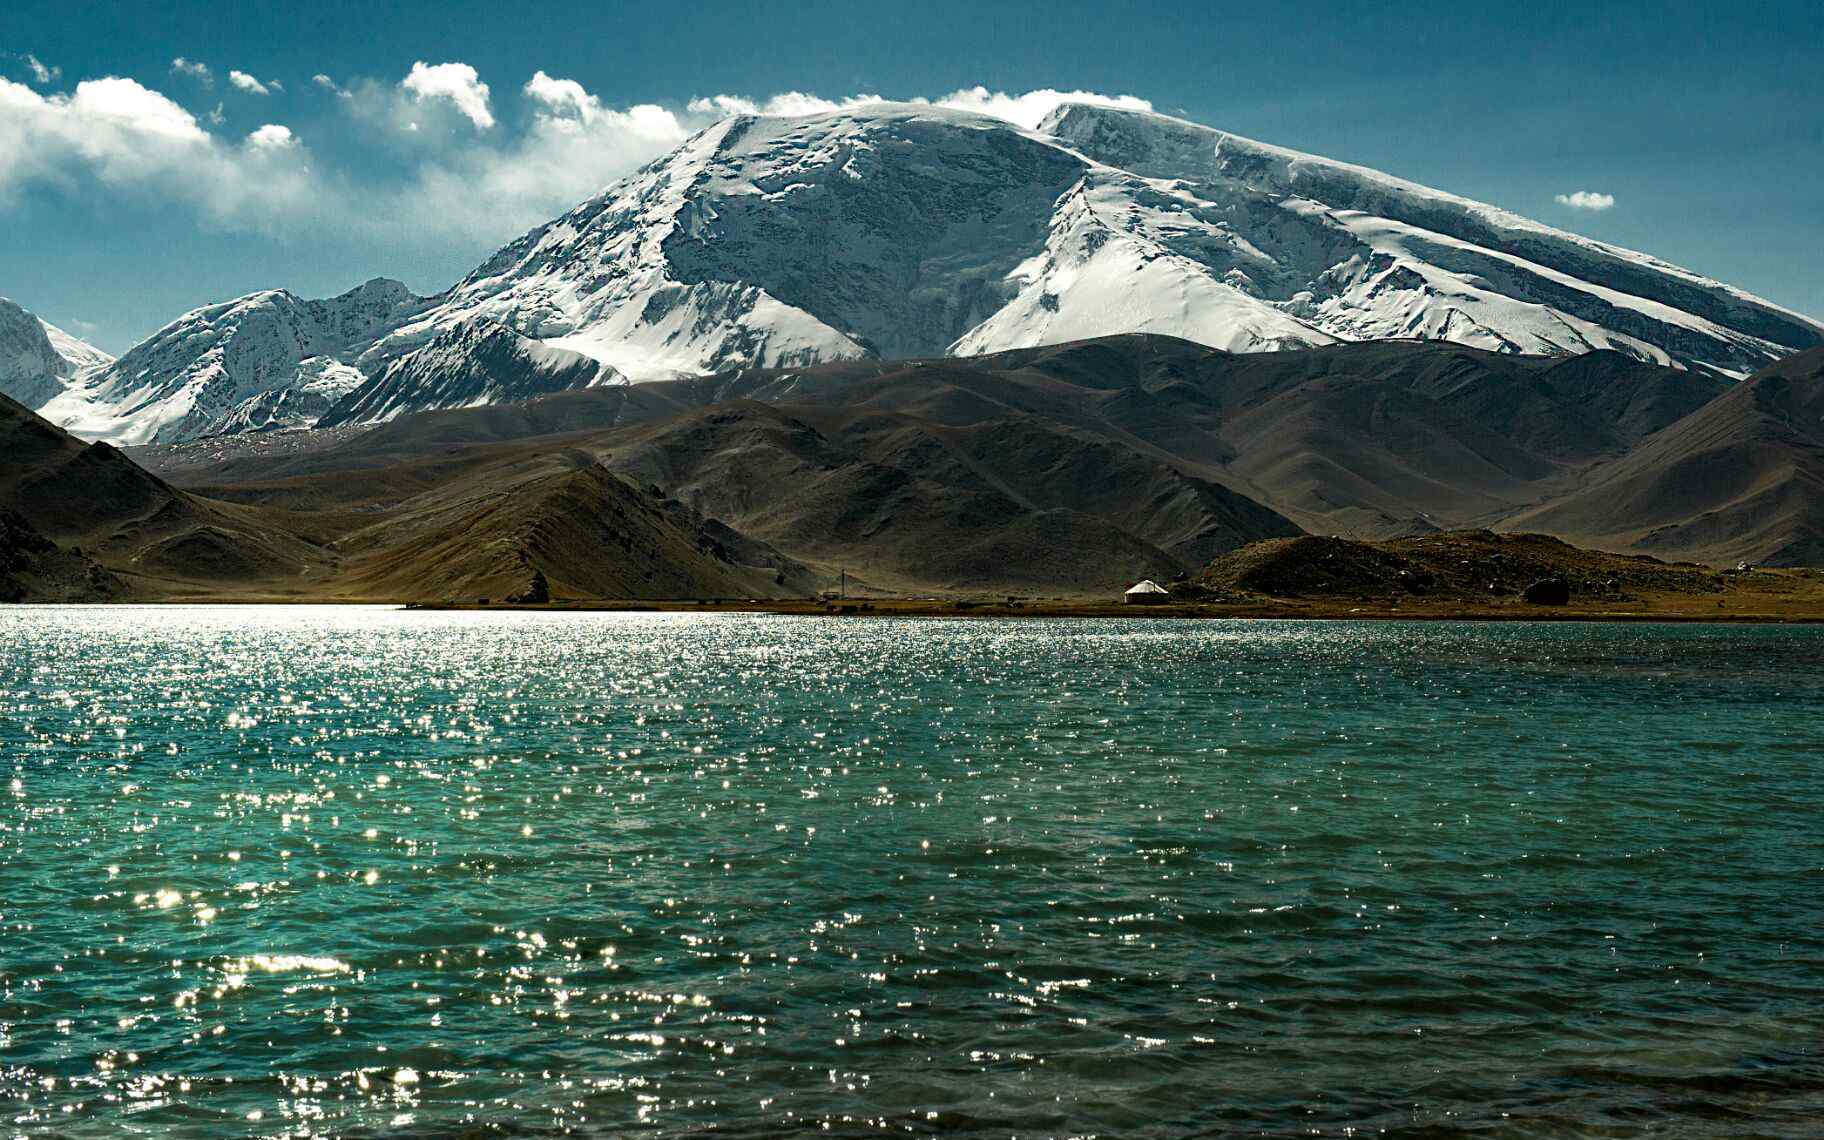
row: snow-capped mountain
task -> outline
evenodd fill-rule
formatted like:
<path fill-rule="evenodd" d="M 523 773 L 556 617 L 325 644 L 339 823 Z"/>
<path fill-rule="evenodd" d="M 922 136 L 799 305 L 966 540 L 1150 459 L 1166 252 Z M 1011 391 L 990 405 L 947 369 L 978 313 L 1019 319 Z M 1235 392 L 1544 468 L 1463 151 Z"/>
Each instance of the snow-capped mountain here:
<path fill-rule="evenodd" d="M 1258 143 L 1162 115 L 1068 103 L 1031 133 L 992 118 L 920 105 L 879 104 L 805 118 L 734 117 L 707 129 L 670 155 L 509 246 L 362 358 L 387 358 L 476 313 L 608 363 L 635 381 L 748 364 L 782 366 L 859 356 L 966 355 L 1129 331 L 1167 333 L 1233 351 L 1263 350 L 1388 337 L 1443 339 L 1501 351 L 1568 354 L 1608 347 L 1639 358 L 1740 374 L 1824 338 L 1818 324 L 1745 293 L 1643 255 L 1554 230 L 1511 214 L 1371 171 Z"/>
<path fill-rule="evenodd" d="M 1231 351 L 1256 351 L 1395 337 L 1441 339 L 1504 352 L 1575 354 L 1598 349 L 1736 376 L 1824 340 L 1824 329 L 1810 319 L 1675 266 L 1359 167 L 1269 146 L 1163 115 L 1067 104 L 1031 132 L 994 118 L 924 105 L 873 104 L 804 118 L 733 116 L 502 250 L 443 295 L 419 300 L 395 282 L 375 282 L 327 303 L 268 292 L 190 313 L 42 410 L 80 434 L 138 441 L 311 422 L 364 423 L 419 409 L 514 399 L 566 386 L 867 357 L 968 355 L 1133 331 L 1170 334 Z M 361 386 L 333 395 L 301 365 L 316 357 L 361 371 Z"/>
<path fill-rule="evenodd" d="M 1661 363 L 1704 366 L 1739 377 L 1824 337 L 1818 323 L 1734 288 L 1642 254 L 1553 229 L 1502 210 L 1358 167 L 1268 145 L 1166 116 L 1064 104 L 1038 130 L 1095 162 L 1142 180 L 1178 199 L 1163 208 L 1172 216 L 1159 225 L 1144 200 L 1136 203 L 1150 230 L 1165 231 L 1164 246 L 1218 270 L 1223 264 L 1198 252 L 1236 240 L 1254 248 L 1230 266 L 1231 284 L 1344 340 L 1416 337 L 1454 341 L 1493 350 L 1555 355 L 1607 348 Z"/>
<path fill-rule="evenodd" d="M 408 412 L 520 401 L 557 391 L 626 381 L 612 368 L 579 353 L 528 338 L 487 317 L 473 317 L 440 331 L 429 343 L 389 363 L 370 381 L 350 392 L 318 419 L 317 426 L 328 427 L 348 423 L 382 422 Z"/>
<path fill-rule="evenodd" d="M 427 304 L 397 281 L 375 279 L 337 297 L 306 301 L 284 290 L 265 291 L 188 312 L 107 366 L 85 374 L 36 411 L 81 437 L 125 443 L 176 442 L 223 432 L 309 426 L 365 377 L 344 362 Z"/>
<path fill-rule="evenodd" d="M 111 356 L 39 318 L 8 299 L 0 297 L 0 392 L 31 408 L 36 408 L 61 393 L 70 380 L 80 374 L 112 362 Z"/>
<path fill-rule="evenodd" d="M 327 356 L 312 356 L 299 361 L 290 382 L 252 394 L 233 406 L 213 424 L 207 434 L 233 434 L 314 427 L 338 403 L 367 380 L 358 369 Z"/>

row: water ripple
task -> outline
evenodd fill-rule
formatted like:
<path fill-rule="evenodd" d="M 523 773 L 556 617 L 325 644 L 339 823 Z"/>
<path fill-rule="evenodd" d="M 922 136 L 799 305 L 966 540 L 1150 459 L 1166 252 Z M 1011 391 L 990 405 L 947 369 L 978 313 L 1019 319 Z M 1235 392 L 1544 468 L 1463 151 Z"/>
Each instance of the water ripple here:
<path fill-rule="evenodd" d="M 1721 627 L 813 620 L 717 615 L 428 614 L 353 608 L 12 608 L 0 616 L 0 1121 L 20 1136 L 765 1135 L 809 1131 L 952 1135 L 1808 1136 L 1824 1114 L 1824 643 L 1815 631 Z"/>

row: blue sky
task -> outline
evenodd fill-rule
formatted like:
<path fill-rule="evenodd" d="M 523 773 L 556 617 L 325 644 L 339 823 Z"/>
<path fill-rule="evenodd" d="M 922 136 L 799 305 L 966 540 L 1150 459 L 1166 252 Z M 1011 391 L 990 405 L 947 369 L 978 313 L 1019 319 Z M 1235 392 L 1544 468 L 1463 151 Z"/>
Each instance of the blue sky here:
<path fill-rule="evenodd" d="M 1811 3 L 1515 4 L 990 4 L 390 4 L 62 3 L 10 0 L 0 21 L 0 293 L 116 353 L 189 307 L 268 286 L 325 296 L 382 274 L 426 292 L 442 289 L 522 230 L 566 208 L 714 117 L 716 95 L 762 104 L 786 93 L 938 98 L 977 87 L 1012 94 L 1048 89 L 1135 96 L 1164 111 L 1252 137 L 1366 165 L 1666 258 L 1814 316 L 1824 315 L 1824 4 Z"/>

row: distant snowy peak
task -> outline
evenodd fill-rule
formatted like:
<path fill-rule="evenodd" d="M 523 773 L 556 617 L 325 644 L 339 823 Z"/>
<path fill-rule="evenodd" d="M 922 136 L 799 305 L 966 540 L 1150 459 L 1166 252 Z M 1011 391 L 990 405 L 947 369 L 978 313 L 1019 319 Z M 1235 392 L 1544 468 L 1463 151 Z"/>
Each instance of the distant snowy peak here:
<path fill-rule="evenodd" d="M 284 290 L 270 290 L 199 308 L 177 319 L 109 365 L 87 375 L 39 411 L 77 435 L 123 443 L 178 442 L 226 432 L 309 426 L 361 378 L 345 361 L 427 304 L 399 283 L 378 278 L 335 298 L 305 301 Z"/>
<path fill-rule="evenodd" d="M 53 350 L 58 356 L 70 365 L 70 370 L 63 375 L 71 376 L 112 363 L 116 357 L 41 319 L 40 323 Z"/>
<path fill-rule="evenodd" d="M 60 393 L 70 379 L 85 371 L 111 362 L 112 356 L 47 323 L 7 298 L 0 298 L 0 392 L 34 410 Z"/>
<path fill-rule="evenodd" d="M 215 435 L 251 432 L 296 430 L 314 427 L 338 402 L 366 381 L 366 377 L 357 369 L 327 356 L 315 356 L 299 361 L 291 383 L 255 392 L 236 404 L 223 415 L 209 434 Z"/>
<path fill-rule="evenodd" d="M 1780 356 L 1824 342 L 1824 328 L 1800 314 L 1649 256 L 1547 227 L 1503 210 L 1359 167 L 1281 148 L 1165 116 L 1084 105 L 1063 105 L 1038 129 L 1094 161 L 1172 184 L 1216 208 L 1270 204 L 1297 219 L 1252 227 L 1254 234 L 1308 239 L 1273 260 L 1292 273 L 1278 283 L 1276 300 L 1345 340 L 1418 335 L 1508 351 L 1573 353 L 1611 347 L 1640 357 L 1743 375 Z M 1310 298 L 1282 296 L 1303 283 Z"/>
<path fill-rule="evenodd" d="M 985 178 L 958 179 L 958 167 L 922 179 L 911 168 L 961 142 L 952 129 L 884 115 L 865 118 L 725 120 L 575 210 L 509 245 L 448 293 L 436 308 L 376 346 L 373 355 L 390 356 L 448 325 L 478 315 L 501 321 L 528 336 L 589 355 L 634 380 L 654 380 L 750 365 L 785 367 L 853 357 L 938 352 L 954 337 L 929 332 L 933 313 L 967 301 L 967 252 L 957 270 L 917 279 L 921 258 L 946 232 L 931 216 L 963 208 L 962 195 L 995 192 Z M 1059 186 L 1035 187 L 1024 171 L 1008 169 L 997 191 L 1031 198 L 1021 215 L 1027 227 L 1040 227 Z M 1009 257 L 1008 242 L 986 243 L 993 256 Z M 880 144 L 917 137 L 916 146 Z"/>
<path fill-rule="evenodd" d="M 377 375 L 346 394 L 335 406 L 322 413 L 317 426 L 383 422 L 409 412 L 521 401 L 552 392 L 626 382 L 617 371 L 584 355 L 524 337 L 502 323 L 486 317 L 474 317 L 442 330 L 428 343 L 391 362 Z"/>
<path fill-rule="evenodd" d="M 309 301 L 305 305 L 331 343 L 343 354 L 364 348 L 379 336 L 392 329 L 402 320 L 424 309 L 429 301 L 413 294 L 402 282 L 385 278 L 374 278 L 341 295 L 330 299 Z"/>
<path fill-rule="evenodd" d="M 1129 331 L 1168 333 L 1230 351 L 1260 351 L 1393 337 L 1443 339 L 1498 351 L 1567 355 L 1606 348 L 1647 360 L 1741 375 L 1824 336 L 1810 320 L 1685 270 L 1376 172 L 1247 140 L 1166 116 L 1067 103 L 1032 133 L 984 116 L 918 105 L 874 104 L 806 118 L 736 117 L 723 121 L 570 213 L 510 244 L 418 317 L 379 342 L 364 359 L 392 359 L 452 324 L 479 315 L 607 363 L 634 381 L 748 365 L 790 366 L 832 359 L 981 353 Z"/>
<path fill-rule="evenodd" d="M 80 434 L 131 442 L 180 440 L 223 431 L 380 420 L 419 410 L 525 398 L 557 388 L 859 358 L 978 354 L 1133 331 L 1170 334 L 1229 351 L 1267 351 L 1377 338 L 1434 338 L 1497 351 L 1567 355 L 1608 348 L 1639 359 L 1739 376 L 1824 339 L 1818 323 L 1685 269 L 1367 169 L 1271 146 L 1166 116 L 1067 103 L 1031 132 L 991 117 L 924 105 L 872 104 L 801 118 L 738 116 L 721 121 L 578 207 L 508 244 L 445 294 L 424 299 L 385 279 L 322 302 L 275 290 L 196 310 L 109 365 L 82 374 L 42 411 Z M 307 360 L 327 361 L 365 379 L 336 395 L 354 374 L 305 369 Z"/>

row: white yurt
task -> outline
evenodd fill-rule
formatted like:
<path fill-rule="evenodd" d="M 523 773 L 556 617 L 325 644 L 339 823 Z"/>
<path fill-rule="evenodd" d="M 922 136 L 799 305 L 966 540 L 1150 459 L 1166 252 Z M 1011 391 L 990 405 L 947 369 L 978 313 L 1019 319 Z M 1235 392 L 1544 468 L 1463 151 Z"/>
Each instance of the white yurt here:
<path fill-rule="evenodd" d="M 1151 580 L 1144 580 L 1131 587 L 1125 592 L 1124 599 L 1125 604 L 1159 604 L 1170 601 L 1170 592 Z"/>

